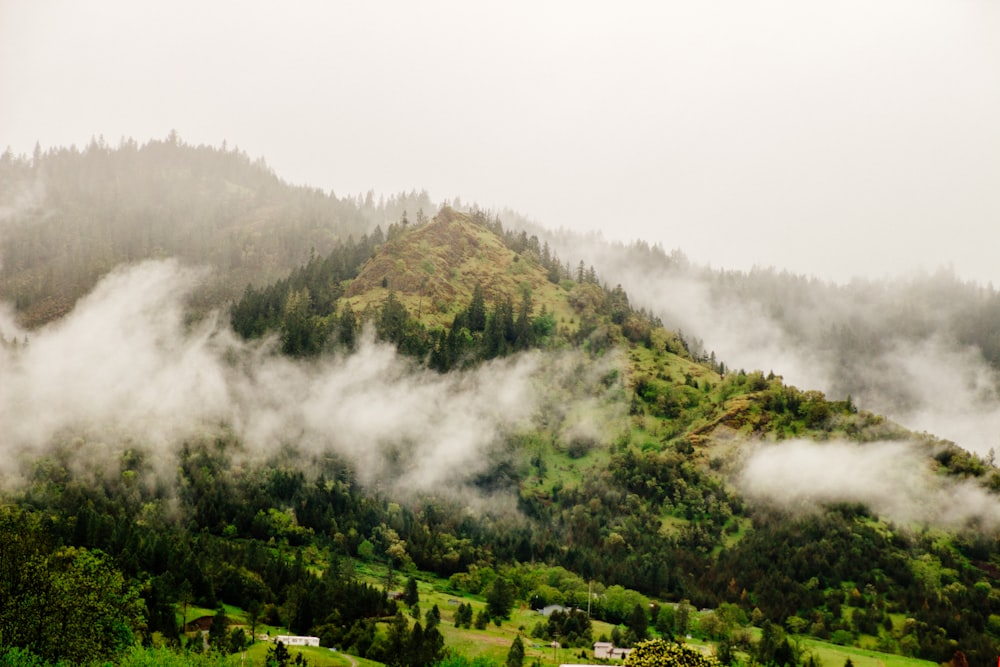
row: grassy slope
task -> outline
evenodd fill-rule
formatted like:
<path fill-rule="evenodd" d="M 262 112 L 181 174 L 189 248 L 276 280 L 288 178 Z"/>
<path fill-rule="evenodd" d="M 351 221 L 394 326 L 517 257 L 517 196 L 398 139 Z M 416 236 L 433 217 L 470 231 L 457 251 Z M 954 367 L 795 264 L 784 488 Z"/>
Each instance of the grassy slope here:
<path fill-rule="evenodd" d="M 516 312 L 523 289 L 530 289 L 536 315 L 544 307 L 555 316 L 560 327 L 569 327 L 575 318 L 563 288 L 550 282 L 541 266 L 506 247 L 496 235 L 473 222 L 467 215 L 446 208 L 432 222 L 408 230 L 385 245 L 377 255 L 368 262 L 346 291 L 347 300 L 356 312 L 362 312 L 369 306 L 376 307 L 385 302 L 391 289 L 412 316 L 416 316 L 429 328 L 449 328 L 455 315 L 469 305 L 476 284 L 481 286 L 488 307 L 502 296 L 511 295 Z"/>
<path fill-rule="evenodd" d="M 840 667 L 849 658 L 855 667 L 933 667 L 936 663 L 924 660 L 858 648 L 841 646 L 816 639 L 804 637 L 799 639 L 800 645 L 806 650 L 814 654 L 825 667 Z"/>
<path fill-rule="evenodd" d="M 436 604 L 441 612 L 441 631 L 447 648 L 469 657 L 483 657 L 502 664 L 516 635 L 520 633 L 525 644 L 527 665 L 537 658 L 543 665 L 592 662 L 592 651 L 585 648 L 552 648 L 546 641 L 529 637 L 532 627 L 545 618 L 522 604 L 515 608 L 510 619 L 497 626 L 491 623 L 483 630 L 454 628 L 454 615 L 459 603 L 471 603 L 475 614 L 486 606 L 483 599 L 450 591 L 447 580 L 425 573 L 419 573 L 418 586 L 421 612 L 425 613 Z M 824 667 L 840 667 L 849 658 L 856 667 L 932 667 L 934 663 L 923 660 L 858 648 L 842 646 L 806 637 L 798 638 L 801 647 L 818 658 Z M 301 651 L 311 664 L 320 667 L 370 667 L 379 663 L 334 651 L 327 647 L 291 647 L 292 654 Z M 229 656 L 228 663 L 235 665 L 263 665 L 269 643 L 257 642 L 242 655 Z M 385 585 L 384 568 L 370 564 L 358 564 L 358 574 L 376 585 Z M 593 621 L 593 637 L 610 636 L 613 626 L 600 621 Z M 227 606 L 227 612 L 235 625 L 246 622 L 242 610 Z M 204 609 L 188 607 L 189 619 L 212 612 Z M 694 639 L 689 642 L 708 651 L 713 650 L 710 642 Z M 259 632 L 270 631 L 272 635 L 284 633 L 285 629 L 260 626 Z"/>

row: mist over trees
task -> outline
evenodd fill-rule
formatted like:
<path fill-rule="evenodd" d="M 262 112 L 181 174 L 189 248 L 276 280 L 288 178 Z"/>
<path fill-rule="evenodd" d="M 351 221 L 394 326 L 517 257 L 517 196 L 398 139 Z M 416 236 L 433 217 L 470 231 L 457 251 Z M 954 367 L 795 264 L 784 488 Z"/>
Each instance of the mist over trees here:
<path fill-rule="evenodd" d="M 248 284 L 261 285 L 286 277 L 288 270 L 353 238 L 359 239 L 385 220 L 395 221 L 404 208 L 433 210 L 426 193 L 412 193 L 377 199 L 373 196 L 346 197 L 285 183 L 260 159 L 252 159 L 238 148 L 187 145 L 173 132 L 165 139 L 142 143 L 126 137 L 113 147 L 99 137 L 83 147 L 39 149 L 31 156 L 15 156 L 7 150 L 0 160 L 0 298 L 13 304 L 25 326 L 35 326 L 62 316 L 104 275 L 117 265 L 153 258 L 176 257 L 189 264 L 213 270 L 193 300 L 204 309 L 239 296 Z"/>
<path fill-rule="evenodd" d="M 953 268 L 880 280 L 856 279 L 843 285 L 772 268 L 737 271 L 694 265 L 680 252 L 641 241 L 625 244 L 559 232 L 536 231 L 561 253 L 587 258 L 607 280 L 624 284 L 634 302 L 648 309 L 668 326 L 679 330 L 697 358 L 723 361 L 730 367 L 776 373 L 795 386 L 818 389 L 835 398 L 851 398 L 856 405 L 887 415 L 908 426 L 946 437 L 985 456 L 995 445 L 1000 428 L 1000 293 L 992 286 L 963 281 Z"/>

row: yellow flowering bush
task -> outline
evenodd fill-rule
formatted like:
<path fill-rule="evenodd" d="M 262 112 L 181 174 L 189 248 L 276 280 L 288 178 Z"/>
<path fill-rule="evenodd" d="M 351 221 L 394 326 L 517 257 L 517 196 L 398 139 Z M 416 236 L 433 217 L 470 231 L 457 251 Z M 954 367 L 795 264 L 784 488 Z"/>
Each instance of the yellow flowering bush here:
<path fill-rule="evenodd" d="M 720 662 L 713 656 L 707 656 L 697 649 L 687 645 L 660 639 L 655 639 L 638 643 L 625 659 L 624 664 L 628 667 L 720 667 Z"/>

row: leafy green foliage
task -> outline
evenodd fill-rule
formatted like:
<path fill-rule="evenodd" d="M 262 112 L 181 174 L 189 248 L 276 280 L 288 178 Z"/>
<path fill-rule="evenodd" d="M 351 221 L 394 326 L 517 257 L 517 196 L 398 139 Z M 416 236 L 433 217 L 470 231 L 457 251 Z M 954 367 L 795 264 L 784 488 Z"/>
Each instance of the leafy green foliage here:
<path fill-rule="evenodd" d="M 468 629 L 471 627 L 473 620 L 473 609 L 470 603 L 463 602 L 459 604 L 454 616 L 454 624 L 456 628 L 464 628 Z"/>
<path fill-rule="evenodd" d="M 119 655 L 136 641 L 136 633 L 143 624 L 143 610 L 137 587 L 123 576 L 103 552 L 76 547 L 57 546 L 51 541 L 50 528 L 39 516 L 0 508 L 0 654 L 13 647 L 24 649 L 49 662 L 67 661 L 77 664 L 111 659 Z"/>
<path fill-rule="evenodd" d="M 562 645 L 571 647 L 584 646 L 590 646 L 593 642 L 592 623 L 586 612 L 575 609 L 564 611 L 558 609 L 551 612 L 545 624 L 545 629 L 542 635 L 546 640 L 558 640 Z"/>

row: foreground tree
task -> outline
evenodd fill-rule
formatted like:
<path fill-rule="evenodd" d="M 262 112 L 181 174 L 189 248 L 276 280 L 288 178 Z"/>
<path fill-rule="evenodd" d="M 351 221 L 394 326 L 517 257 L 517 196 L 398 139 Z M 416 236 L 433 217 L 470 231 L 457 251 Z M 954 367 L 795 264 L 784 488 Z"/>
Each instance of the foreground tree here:
<path fill-rule="evenodd" d="M 660 639 L 654 639 L 637 644 L 625 660 L 626 667 L 719 667 L 720 663 L 715 657 L 705 655 L 697 649 L 687 645 Z"/>
<path fill-rule="evenodd" d="M 496 578 L 489 587 L 486 593 L 486 611 L 490 617 L 500 619 L 509 619 L 515 602 L 514 597 L 515 590 L 512 584 L 506 578 L 501 576 Z"/>
<path fill-rule="evenodd" d="M 37 516 L 16 511 L 0 510 L 0 657 L 13 648 L 25 649 L 51 663 L 65 661 L 73 665 L 112 660 L 135 643 L 135 632 L 143 627 L 143 607 L 137 587 L 129 583 L 103 552 L 71 547 L 52 549 L 46 536 L 48 531 Z"/>

